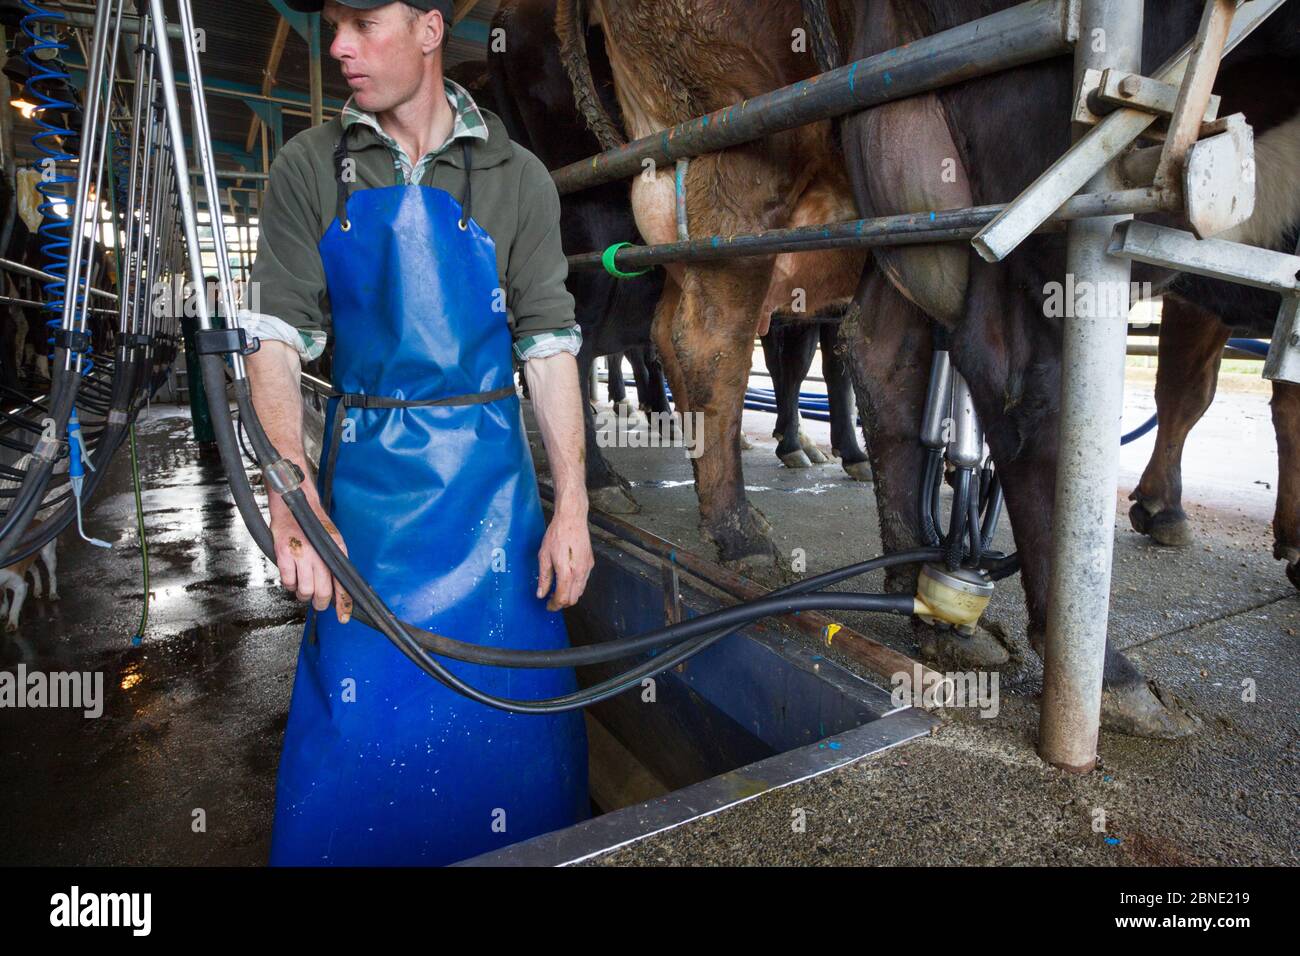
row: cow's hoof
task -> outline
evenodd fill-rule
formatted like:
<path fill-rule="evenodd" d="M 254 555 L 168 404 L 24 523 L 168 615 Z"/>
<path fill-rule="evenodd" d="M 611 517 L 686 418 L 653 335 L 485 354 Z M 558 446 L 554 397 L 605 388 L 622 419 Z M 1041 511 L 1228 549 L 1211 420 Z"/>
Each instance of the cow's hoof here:
<path fill-rule="evenodd" d="M 770 537 L 772 527 L 760 510 L 746 502 L 742 502 L 739 509 L 729 509 L 725 517 L 717 523 L 704 525 L 703 530 L 716 546 L 719 560 L 724 565 L 738 567 L 742 565 L 767 566 L 777 564 L 777 551 Z"/>
<path fill-rule="evenodd" d="M 1150 537 L 1160 545 L 1168 547 L 1188 547 L 1194 542 L 1190 524 L 1185 513 L 1180 508 L 1167 508 L 1152 514 L 1140 499 L 1130 508 L 1130 521 L 1135 530 Z"/>
<path fill-rule="evenodd" d="M 761 585 L 774 589 L 798 581 L 798 576 L 779 561 L 774 552 L 769 554 L 756 553 L 721 561 L 722 566 L 733 573 L 752 580 Z"/>
<path fill-rule="evenodd" d="M 610 515 L 632 515 L 640 513 L 641 509 L 637 501 L 624 489 L 618 485 L 611 485 L 587 491 L 589 506 L 593 509 Z"/>
<path fill-rule="evenodd" d="M 871 481 L 873 476 L 869 461 L 862 461 L 843 465 L 844 470 L 849 477 L 856 481 L 860 481 L 864 482 Z"/>
<path fill-rule="evenodd" d="M 61 596 L 56 592 L 52 592 L 48 597 L 48 601 L 52 602 L 56 602 L 61 600 Z"/>
<path fill-rule="evenodd" d="M 739 443 L 741 450 L 745 451 L 752 450 L 754 445 L 742 431 L 739 437 Z"/>
<path fill-rule="evenodd" d="M 812 467 L 812 462 L 803 449 L 799 450 L 778 456 L 786 468 L 801 469 Z"/>
<path fill-rule="evenodd" d="M 1118 687 L 1103 686 L 1101 717 L 1101 726 L 1106 730 L 1136 737 L 1165 740 L 1182 738 L 1195 733 L 1201 727 L 1201 721 L 1177 696 L 1162 690 L 1154 680 L 1142 679 L 1135 683 L 1125 684 Z"/>
<path fill-rule="evenodd" d="M 999 640 L 998 636 L 982 628 L 977 628 L 974 635 L 964 636 L 949 628 L 926 627 L 921 630 L 919 641 L 921 657 L 926 663 L 943 670 L 963 671 L 998 668 L 1007 664 L 1011 656 L 1008 647 Z"/>
<path fill-rule="evenodd" d="M 814 441 L 804 432 L 800 430 L 798 438 L 801 447 L 807 455 L 812 464 L 825 464 L 828 460 L 825 454 L 819 449 Z"/>
<path fill-rule="evenodd" d="M 1275 542 L 1274 551 L 1274 559 L 1287 561 L 1286 575 L 1296 588 L 1300 588 L 1300 548 L 1283 545 L 1279 542 Z"/>
<path fill-rule="evenodd" d="M 13 633 L 17 632 L 19 628 L 17 623 L 13 621 L 9 621 L 6 625 L 5 629 L 7 633 Z"/>

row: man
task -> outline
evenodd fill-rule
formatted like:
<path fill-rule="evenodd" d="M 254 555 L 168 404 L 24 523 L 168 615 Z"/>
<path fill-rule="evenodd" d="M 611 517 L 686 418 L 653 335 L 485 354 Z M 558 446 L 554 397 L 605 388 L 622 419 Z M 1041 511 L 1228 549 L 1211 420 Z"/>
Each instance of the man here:
<path fill-rule="evenodd" d="M 331 336 L 333 386 L 317 490 L 306 486 L 314 510 L 380 596 L 406 621 L 464 641 L 540 651 L 568 645 L 560 610 L 578 601 L 592 566 L 584 482 L 582 414 L 575 356 L 580 344 L 559 236 L 559 197 L 542 162 L 509 140 L 499 117 L 477 108 L 467 92 L 441 74 L 453 0 L 287 0 L 299 12 L 320 11 L 333 36 L 329 51 L 354 92 L 339 117 L 286 143 L 272 167 L 254 271 L 262 312 L 243 312 L 244 326 L 263 341 L 247 368 L 258 413 L 278 450 L 305 470 L 298 385 L 300 361 L 315 357 Z M 581 715 L 513 715 L 465 699 L 424 674 L 376 631 L 350 620 L 351 605 L 277 494 L 269 493 L 277 562 L 283 585 L 310 603 L 279 771 L 271 860 L 278 865 L 448 863 L 578 821 L 587 811 L 585 735 Z M 574 691 L 571 670 L 511 670 L 451 663 L 457 676 L 496 696 L 535 699 Z M 554 518 L 545 529 L 512 372 L 512 353 L 522 361 L 557 491 Z"/>

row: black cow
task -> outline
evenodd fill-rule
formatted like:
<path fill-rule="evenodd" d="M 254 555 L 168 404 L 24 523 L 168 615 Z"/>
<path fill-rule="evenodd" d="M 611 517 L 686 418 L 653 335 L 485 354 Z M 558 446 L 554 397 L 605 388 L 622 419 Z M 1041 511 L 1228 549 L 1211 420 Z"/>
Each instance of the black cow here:
<path fill-rule="evenodd" d="M 987 264 L 967 247 L 878 250 L 883 269 L 868 271 L 857 297 L 855 371 L 863 396 L 885 546 L 889 551 L 910 547 L 917 541 L 915 476 L 923 463 L 917 435 L 930 359 L 930 318 L 949 328 L 953 362 L 970 383 L 1006 495 L 1027 594 L 1030 642 L 1040 653 L 1045 625 L 1056 471 L 1060 450 L 1058 430 L 1061 354 L 1061 325 L 1044 314 L 1047 285 L 1065 278 L 1065 238 L 1049 234 L 1032 237 L 1001 264 Z M 846 118 L 842 130 L 857 201 L 865 216 L 1006 202 L 1015 197 L 1069 147 L 1073 91 L 1071 59 L 1065 57 L 985 77 Z M 1218 88 L 1224 97 L 1223 112 L 1245 111 L 1260 140 L 1293 121 L 1300 103 L 1300 86 L 1293 82 L 1300 57 L 1300 4 L 1290 2 L 1225 61 Z M 860 59 L 1011 6 L 1016 0 L 845 0 L 836 9 L 845 56 Z M 1147 736 L 1175 737 L 1193 731 L 1197 722 L 1110 646 L 1106 656 L 1103 722 L 1109 728 Z M 1266 335 L 1277 312 L 1278 298 L 1221 283 L 1184 277 L 1172 282 L 1181 302 L 1194 301 L 1231 324 L 1253 325 Z M 1146 6 L 1144 66 L 1152 70 L 1197 31 L 1203 0 L 1171 0 Z M 1280 387 L 1273 400 L 1285 473 L 1297 474 L 1297 390 Z M 1270 171 L 1260 164 L 1260 198 L 1296 195 L 1300 163 Z M 1293 510 L 1277 529 L 1279 556 L 1295 559 L 1300 536 Z M 1256 241 L 1279 248 L 1294 240 L 1294 224 L 1273 220 Z M 950 650 L 984 664 L 990 657 L 949 634 Z M 1133 279 L 1168 286 L 1171 275 L 1135 267 Z M 1175 326 L 1188 311 L 1175 302 L 1165 319 Z M 957 176 L 942 177 L 946 160 L 956 158 Z M 1204 387 L 1204 375 L 1198 383 L 1174 384 L 1172 391 Z M 890 586 L 911 587 L 896 574 Z M 1165 370 L 1178 381 L 1177 366 Z"/>

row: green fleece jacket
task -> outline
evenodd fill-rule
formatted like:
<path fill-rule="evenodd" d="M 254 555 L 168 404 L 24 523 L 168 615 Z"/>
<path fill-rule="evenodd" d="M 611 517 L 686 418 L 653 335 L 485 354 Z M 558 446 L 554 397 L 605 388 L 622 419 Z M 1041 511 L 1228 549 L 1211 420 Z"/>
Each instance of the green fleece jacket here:
<path fill-rule="evenodd" d="M 500 118 L 486 110 L 478 110 L 486 123 L 488 138 L 467 138 L 472 154 L 472 216 L 495 242 L 498 278 L 518 359 L 576 349 L 581 335 L 575 324 L 574 301 L 565 286 L 568 265 L 559 240 L 560 197 L 544 164 L 527 150 L 511 141 Z M 304 360 L 315 358 L 323 348 L 331 323 L 325 276 L 317 245 L 337 215 L 337 192 L 333 154 L 343 128 L 340 116 L 302 133 L 285 144 L 271 167 L 250 291 L 239 317 L 251 335 L 294 343 Z M 393 153 L 373 128 L 357 122 L 349 127 L 349 155 L 355 162 L 355 181 L 349 184 L 350 191 L 400 184 Z M 460 139 L 438 152 L 419 183 L 441 189 L 464 201 L 465 174 Z"/>

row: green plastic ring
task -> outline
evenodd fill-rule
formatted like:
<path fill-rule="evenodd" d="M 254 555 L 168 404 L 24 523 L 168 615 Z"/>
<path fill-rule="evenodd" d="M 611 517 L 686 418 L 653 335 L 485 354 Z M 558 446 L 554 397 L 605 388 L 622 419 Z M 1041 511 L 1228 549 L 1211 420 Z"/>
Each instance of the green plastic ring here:
<path fill-rule="evenodd" d="M 621 242 L 609 246 L 602 254 L 602 263 L 608 274 L 617 278 L 629 279 L 646 274 L 649 269 L 631 273 L 623 272 L 617 268 L 614 261 L 617 251 L 624 247 L 631 246 L 631 242 Z"/>

